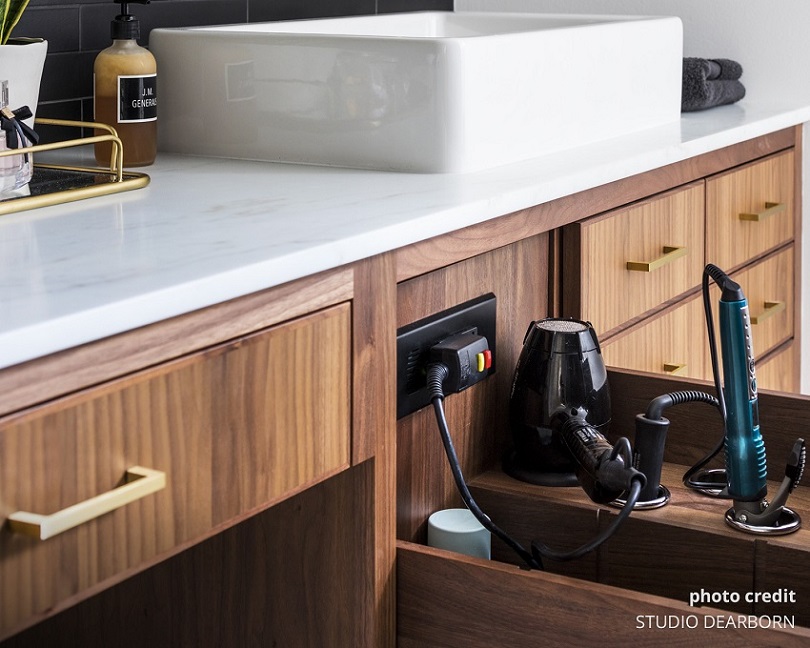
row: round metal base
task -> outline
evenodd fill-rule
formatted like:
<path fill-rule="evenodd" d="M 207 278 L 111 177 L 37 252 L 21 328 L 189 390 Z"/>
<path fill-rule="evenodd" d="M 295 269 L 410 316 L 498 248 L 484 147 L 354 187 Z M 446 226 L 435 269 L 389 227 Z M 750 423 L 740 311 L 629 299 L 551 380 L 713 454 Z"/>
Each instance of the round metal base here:
<path fill-rule="evenodd" d="M 514 451 L 510 451 L 504 458 L 503 463 L 503 469 L 505 473 L 518 480 L 537 485 L 559 487 L 565 487 L 578 486 L 579 482 L 574 472 L 553 472 L 543 471 L 527 465 L 519 459 Z"/>
<path fill-rule="evenodd" d="M 663 485 L 659 485 L 658 494 L 654 499 L 646 501 L 638 501 L 633 508 L 633 510 L 650 510 L 660 508 L 666 505 L 669 501 L 671 497 L 670 491 Z M 627 502 L 626 498 L 623 496 L 612 501 L 608 505 L 615 508 L 624 508 Z"/>
<path fill-rule="evenodd" d="M 773 525 L 769 526 L 762 526 L 736 520 L 733 506 L 725 513 L 725 521 L 731 527 L 744 532 L 757 535 L 786 535 L 797 531 L 801 525 L 801 519 L 799 515 L 787 507 L 783 507 L 779 517 Z"/>
<path fill-rule="evenodd" d="M 684 485 L 689 488 L 708 496 L 728 498 L 724 493 L 727 486 L 727 474 L 724 468 L 712 469 L 698 471 L 688 480 L 684 480 Z"/>

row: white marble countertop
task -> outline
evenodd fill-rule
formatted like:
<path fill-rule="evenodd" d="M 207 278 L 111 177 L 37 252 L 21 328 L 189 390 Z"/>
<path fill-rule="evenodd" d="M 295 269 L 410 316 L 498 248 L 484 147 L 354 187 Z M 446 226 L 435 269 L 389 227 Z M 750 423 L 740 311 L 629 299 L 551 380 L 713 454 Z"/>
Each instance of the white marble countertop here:
<path fill-rule="evenodd" d="M 751 101 L 684 116 L 677 124 L 474 174 L 403 174 L 161 155 L 155 165 L 145 169 L 152 183 L 144 189 L 0 217 L 0 368 L 6 367 L 276 285 L 690 157 L 810 120 L 810 101 L 792 99 Z"/>

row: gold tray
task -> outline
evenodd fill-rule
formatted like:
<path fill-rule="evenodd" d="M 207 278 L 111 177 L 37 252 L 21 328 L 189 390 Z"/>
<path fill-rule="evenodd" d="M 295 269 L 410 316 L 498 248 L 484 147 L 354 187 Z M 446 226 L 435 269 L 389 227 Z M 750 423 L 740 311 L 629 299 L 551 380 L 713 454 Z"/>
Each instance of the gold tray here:
<path fill-rule="evenodd" d="M 105 134 L 9 150 L 0 152 L 0 157 L 27 153 L 34 153 L 87 145 L 105 141 L 112 142 L 112 160 L 109 168 L 101 168 L 34 163 L 33 178 L 23 191 L 24 195 L 11 195 L 0 198 L 0 215 L 71 202 L 88 198 L 143 188 L 150 183 L 148 174 L 123 170 L 123 145 L 115 130 L 106 124 L 88 122 L 38 118 L 36 124 L 85 128 L 91 128 L 107 132 Z"/>

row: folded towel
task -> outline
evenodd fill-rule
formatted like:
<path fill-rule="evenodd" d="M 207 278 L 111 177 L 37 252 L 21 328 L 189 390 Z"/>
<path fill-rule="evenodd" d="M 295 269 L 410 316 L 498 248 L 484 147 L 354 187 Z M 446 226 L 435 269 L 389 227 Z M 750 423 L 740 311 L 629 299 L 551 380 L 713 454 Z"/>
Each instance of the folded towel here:
<path fill-rule="evenodd" d="M 707 80 L 738 80 L 742 76 L 743 70 L 741 64 L 735 61 L 728 59 L 713 59 L 691 58 L 683 58 L 683 65 L 684 75 L 697 75 Z"/>
<path fill-rule="evenodd" d="M 739 79 L 742 74 L 742 68 L 739 63 L 726 59 L 710 59 L 684 58 L 683 63 L 682 88 L 682 112 L 696 111 L 737 102 L 745 96 L 745 89 Z"/>

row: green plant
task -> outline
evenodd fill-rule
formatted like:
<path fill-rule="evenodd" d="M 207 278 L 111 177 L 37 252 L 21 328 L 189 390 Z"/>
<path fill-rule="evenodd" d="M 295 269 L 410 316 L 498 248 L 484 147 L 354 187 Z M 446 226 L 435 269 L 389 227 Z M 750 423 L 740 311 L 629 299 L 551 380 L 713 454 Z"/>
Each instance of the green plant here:
<path fill-rule="evenodd" d="M 13 29 L 17 24 L 28 4 L 29 0 L 0 0 L 0 45 L 7 44 L 10 35 Z"/>

